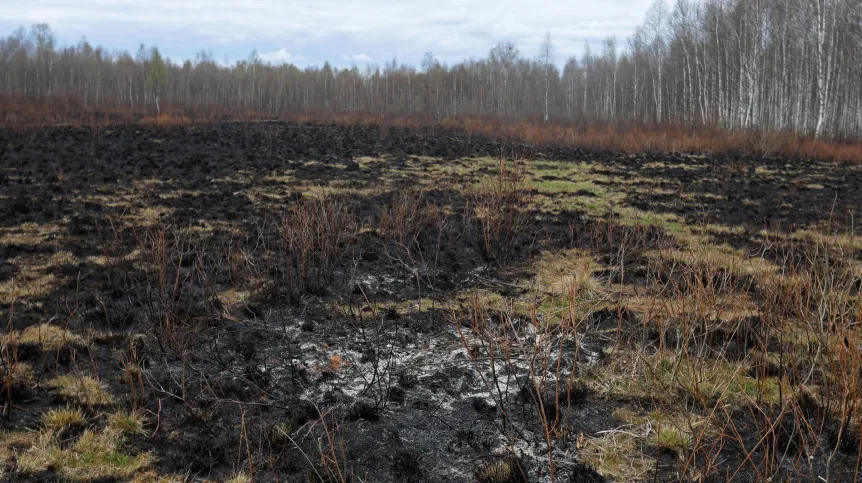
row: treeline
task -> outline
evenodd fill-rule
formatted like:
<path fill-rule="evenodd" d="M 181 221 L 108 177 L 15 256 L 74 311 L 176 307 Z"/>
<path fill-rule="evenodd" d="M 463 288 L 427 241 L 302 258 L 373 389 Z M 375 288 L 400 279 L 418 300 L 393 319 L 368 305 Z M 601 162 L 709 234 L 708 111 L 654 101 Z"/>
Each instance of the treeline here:
<path fill-rule="evenodd" d="M 301 113 L 352 113 L 432 117 L 438 120 L 468 116 L 492 116 L 500 119 L 581 122 L 616 122 L 716 127 L 731 130 L 784 131 L 830 139 L 860 139 L 862 131 L 862 0 L 680 0 L 671 6 L 659 0 L 651 7 L 642 26 L 622 45 L 610 37 L 599 52 L 587 52 L 580 58 L 567 59 L 561 72 L 557 67 L 552 40 L 548 35 L 536 58 L 527 58 L 510 42 L 494 46 L 487 57 L 446 65 L 427 53 L 418 67 L 395 62 L 343 69 L 328 65 L 304 68 L 263 63 L 255 53 L 231 66 L 222 66 L 203 50 L 193 59 L 180 63 L 162 59 L 157 49 L 142 47 L 134 54 L 109 51 L 84 41 L 60 48 L 46 23 L 23 28 L 0 40 L 0 95 L 57 112 L 79 109 L 129 109 L 135 112 L 169 112 L 190 115 L 207 112 L 256 112 L 274 116 Z"/>

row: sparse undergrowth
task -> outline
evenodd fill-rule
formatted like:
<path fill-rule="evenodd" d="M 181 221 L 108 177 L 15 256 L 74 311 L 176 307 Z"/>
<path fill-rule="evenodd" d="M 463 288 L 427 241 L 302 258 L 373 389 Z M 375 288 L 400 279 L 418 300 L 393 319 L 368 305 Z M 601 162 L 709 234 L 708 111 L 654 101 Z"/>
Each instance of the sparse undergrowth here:
<path fill-rule="evenodd" d="M 811 479 L 852 480 L 859 468 L 862 283 L 862 241 L 851 220 L 862 178 L 859 168 L 826 165 L 796 166 L 770 159 L 709 160 L 651 155 L 570 161 L 572 152 L 531 153 L 525 145 L 505 148 L 481 138 L 438 140 L 426 131 L 397 130 L 385 137 L 373 128 L 294 129 L 277 123 L 218 127 L 207 137 L 194 126 L 155 125 L 138 132 L 39 131 L 26 140 L 3 135 L 16 154 L 0 167 L 0 195 L 13 202 L 0 229 L 0 315 L 7 325 L 0 346 L 3 412 L 0 471 L 14 479 L 173 479 L 175 474 L 231 481 L 471 481 L 485 482 Z M 54 140 L 69 137 L 76 169 L 59 170 L 37 161 Z M 129 166 L 112 167 L 119 141 L 137 148 L 125 153 Z"/>

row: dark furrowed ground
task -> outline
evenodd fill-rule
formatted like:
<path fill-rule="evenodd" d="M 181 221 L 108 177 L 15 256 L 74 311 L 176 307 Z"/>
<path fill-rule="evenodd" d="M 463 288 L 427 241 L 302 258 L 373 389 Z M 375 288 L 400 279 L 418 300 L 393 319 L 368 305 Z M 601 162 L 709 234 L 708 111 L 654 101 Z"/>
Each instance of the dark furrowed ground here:
<path fill-rule="evenodd" d="M 453 130 L 299 125 L 267 122 L 202 125 L 163 129 L 138 126 L 68 127 L 0 132 L 0 310 L 4 324 L 0 475 L 12 479 L 242 479 L 292 481 L 578 481 L 799 479 L 819 475 L 852 480 L 859 466 L 859 339 L 862 239 L 855 234 L 854 217 L 862 201 L 862 168 L 777 159 L 600 153 L 499 142 Z"/>

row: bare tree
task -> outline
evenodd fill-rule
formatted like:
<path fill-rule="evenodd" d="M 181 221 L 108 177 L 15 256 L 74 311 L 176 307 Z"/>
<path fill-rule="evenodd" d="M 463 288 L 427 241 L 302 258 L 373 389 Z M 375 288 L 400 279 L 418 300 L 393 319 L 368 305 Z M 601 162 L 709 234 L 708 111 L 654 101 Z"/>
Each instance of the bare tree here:
<path fill-rule="evenodd" d="M 18 29 L 0 40 L 0 93 L 6 98 L 67 111 L 78 105 L 90 110 L 110 106 L 144 112 L 154 106 L 158 114 L 166 104 L 183 113 L 241 112 L 249 109 L 272 114 L 362 112 L 390 115 L 425 115 L 438 119 L 457 116 L 496 116 L 509 119 L 536 118 L 574 122 L 611 121 L 661 122 L 693 126 L 714 125 L 729 129 L 786 130 L 825 139 L 860 139 L 862 129 L 862 0 L 674 0 L 672 11 L 664 1 L 657 1 L 623 48 L 610 37 L 595 55 L 588 44 L 583 57 L 566 59 L 562 73 L 557 71 L 550 34 L 546 33 L 535 58 L 523 58 L 515 45 L 505 41 L 493 46 L 487 57 L 446 65 L 427 53 L 419 69 L 393 61 L 381 66 L 339 68 L 330 64 L 301 68 L 290 64 L 270 65 L 254 54 L 231 65 L 216 62 L 211 54 L 203 50 L 190 62 L 173 63 L 142 44 L 135 54 L 121 52 L 113 54 L 82 39 L 78 44 L 58 46 L 47 24 Z"/>
<path fill-rule="evenodd" d="M 549 119 L 549 102 L 551 78 L 554 74 L 554 57 L 553 46 L 551 40 L 550 32 L 547 31 L 538 52 L 537 61 L 542 74 L 543 93 L 544 121 L 546 124 Z"/>

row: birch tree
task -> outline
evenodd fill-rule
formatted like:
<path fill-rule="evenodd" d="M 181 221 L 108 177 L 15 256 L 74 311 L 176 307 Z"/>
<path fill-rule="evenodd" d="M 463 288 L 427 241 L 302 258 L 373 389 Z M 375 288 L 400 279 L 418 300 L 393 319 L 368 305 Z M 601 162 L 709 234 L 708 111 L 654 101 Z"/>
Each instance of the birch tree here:
<path fill-rule="evenodd" d="M 549 102 L 551 77 L 554 73 L 553 65 L 554 61 L 554 56 L 551 38 L 549 30 L 545 35 L 543 42 L 540 46 L 537 58 L 537 62 L 542 74 L 543 96 L 543 106 L 544 110 L 543 117 L 545 124 L 549 119 Z"/>
<path fill-rule="evenodd" d="M 817 41 L 817 96 L 818 100 L 817 117 L 815 132 L 815 138 L 819 139 L 823 137 L 829 98 L 830 81 L 834 66 L 835 27 L 838 10 L 838 2 L 834 0 L 812 0 L 814 4 Z"/>
<path fill-rule="evenodd" d="M 156 108 L 157 116 L 160 115 L 160 100 L 168 82 L 168 75 L 166 65 L 159 52 L 158 48 L 154 48 L 151 55 L 149 68 L 147 78 L 147 86 L 154 100 Z"/>
<path fill-rule="evenodd" d="M 618 44 L 610 37 L 595 54 L 588 43 L 579 55 L 563 60 L 563 72 L 557 71 L 553 47 L 562 41 L 546 33 L 534 52 L 525 57 L 511 41 L 495 44 L 484 58 L 469 59 L 447 65 L 428 54 L 419 69 L 394 60 L 379 66 L 371 62 L 362 69 L 325 63 L 319 66 L 271 65 L 256 55 L 233 63 L 215 61 L 212 54 L 202 50 L 191 61 L 171 62 L 156 49 L 141 45 L 135 53 L 116 52 L 85 41 L 59 47 L 47 24 L 17 29 L 0 41 L 0 96 L 9 102 L 31 103 L 61 116 L 82 109 L 118 108 L 140 113 L 169 104 L 174 112 L 190 115 L 226 115 L 251 109 L 274 116 L 301 113 L 366 113 L 401 116 L 425 116 L 439 120 L 449 117 L 476 116 L 513 120 L 534 119 L 580 123 L 620 121 L 720 127 L 726 129 L 786 130 L 822 139 L 860 140 L 862 133 L 862 0 L 674 0 L 672 11 L 664 1 L 655 2 L 628 40 Z"/>

